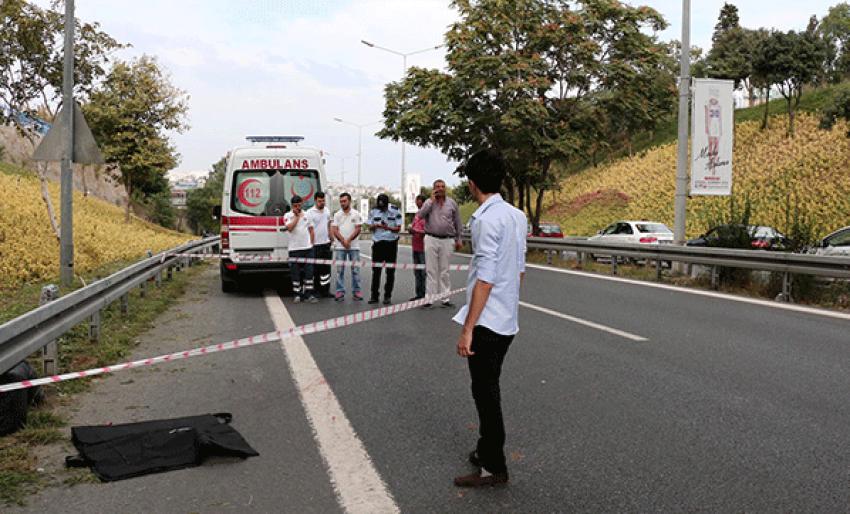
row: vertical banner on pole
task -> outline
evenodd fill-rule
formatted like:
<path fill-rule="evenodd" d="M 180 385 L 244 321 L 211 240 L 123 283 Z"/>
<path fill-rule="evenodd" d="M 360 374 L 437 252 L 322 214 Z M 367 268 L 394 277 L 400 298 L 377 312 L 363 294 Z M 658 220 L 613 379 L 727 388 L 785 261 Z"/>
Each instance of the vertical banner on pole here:
<path fill-rule="evenodd" d="M 415 214 L 418 210 L 416 203 L 416 197 L 420 194 L 421 188 L 421 176 L 418 174 L 406 174 L 404 189 L 406 214 Z"/>
<path fill-rule="evenodd" d="M 734 137 L 734 116 L 733 81 L 709 79 L 694 79 L 692 148 L 691 155 L 691 195 L 730 196 L 732 188 L 732 169 Z"/>
<path fill-rule="evenodd" d="M 365 198 L 361 198 L 360 203 L 360 213 L 363 218 L 363 219 L 367 219 L 369 215 L 369 200 Z"/>

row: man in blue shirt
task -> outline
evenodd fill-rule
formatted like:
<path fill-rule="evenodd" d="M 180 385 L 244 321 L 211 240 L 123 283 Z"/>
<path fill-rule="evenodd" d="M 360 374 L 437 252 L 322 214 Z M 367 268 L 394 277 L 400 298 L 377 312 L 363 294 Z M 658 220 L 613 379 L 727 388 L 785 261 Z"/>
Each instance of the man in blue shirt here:
<path fill-rule="evenodd" d="M 506 173 L 504 160 L 496 151 L 484 150 L 473 155 L 465 166 L 470 192 L 480 206 L 470 220 L 473 254 L 468 277 L 466 304 L 453 319 L 463 326 L 457 345 L 457 355 L 468 359 L 473 397 L 478 415 L 480 436 L 476 450 L 469 455 L 469 461 L 480 469 L 471 475 L 456 477 L 453 483 L 460 487 L 474 487 L 504 485 L 509 481 L 504 451 L 505 433 L 501 407 L 499 378 L 503 361 L 511 343 L 518 330 L 518 312 L 520 287 L 525 270 L 526 238 L 527 220 L 525 214 L 504 201 L 499 193 Z"/>
<path fill-rule="evenodd" d="M 399 234 L 402 223 L 402 215 L 399 209 L 390 203 L 387 194 L 379 194 L 376 200 L 377 206 L 370 211 L 368 222 L 373 232 L 372 262 L 373 260 L 371 291 L 371 295 L 368 303 L 375 304 L 379 302 L 379 297 L 382 268 L 376 267 L 382 263 L 396 263 L 397 259 Z M 394 284 L 395 268 L 387 268 L 386 273 L 386 281 L 384 287 L 384 305 L 390 305 Z"/>

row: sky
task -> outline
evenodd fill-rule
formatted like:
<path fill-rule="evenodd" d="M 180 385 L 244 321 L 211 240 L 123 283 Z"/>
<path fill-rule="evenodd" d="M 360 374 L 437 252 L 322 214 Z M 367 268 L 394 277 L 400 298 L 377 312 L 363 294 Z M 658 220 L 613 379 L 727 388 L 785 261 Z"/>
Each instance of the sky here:
<path fill-rule="evenodd" d="M 77 16 L 83 20 L 100 22 L 104 30 L 120 41 L 134 45 L 116 55 L 124 60 L 143 54 L 154 55 L 170 74 L 172 82 L 190 95 L 189 131 L 170 135 L 182 158 L 172 176 L 206 173 L 214 162 L 251 134 L 305 135 L 305 143 L 326 151 L 329 180 L 340 181 L 344 169 L 346 182 L 356 182 L 358 128 L 333 121 L 336 116 L 352 123 L 365 124 L 382 120 L 384 85 L 403 76 L 402 57 L 362 45 L 361 39 L 404 53 L 440 45 L 448 26 L 457 18 L 447 0 L 145 0 L 76 0 Z M 743 26 L 754 28 L 803 29 L 812 13 L 822 16 L 839 0 L 737 0 Z M 375 137 L 379 123 L 362 129 L 362 183 L 400 188 L 401 145 Z M 406 146 L 406 172 L 421 174 L 423 185 L 444 177 L 451 184 L 458 182 L 451 172 L 456 168 L 438 150 Z M 692 43 L 707 50 L 722 0 L 692 0 Z M 626 3 L 647 5 L 661 11 L 671 26 L 660 36 L 665 40 L 681 38 L 681 0 L 645 0 Z M 443 68 L 444 56 L 442 49 L 411 56 L 407 65 Z"/>

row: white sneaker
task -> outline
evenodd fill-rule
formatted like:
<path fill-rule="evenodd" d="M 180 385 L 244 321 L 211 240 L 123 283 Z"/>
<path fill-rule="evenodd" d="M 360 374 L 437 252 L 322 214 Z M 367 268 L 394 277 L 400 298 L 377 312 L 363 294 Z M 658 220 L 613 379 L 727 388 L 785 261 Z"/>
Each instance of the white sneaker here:
<path fill-rule="evenodd" d="M 300 296 L 296 296 L 294 299 L 293 303 L 297 303 L 296 304 L 301 302 L 301 298 Z"/>

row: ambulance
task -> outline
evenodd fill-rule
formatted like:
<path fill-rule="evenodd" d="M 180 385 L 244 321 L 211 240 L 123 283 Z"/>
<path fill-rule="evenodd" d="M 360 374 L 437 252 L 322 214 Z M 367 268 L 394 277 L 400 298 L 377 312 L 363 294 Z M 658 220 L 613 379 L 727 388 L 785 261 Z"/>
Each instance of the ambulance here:
<path fill-rule="evenodd" d="M 289 269 L 287 248 L 289 236 L 284 225 L 284 216 L 290 209 L 290 199 L 296 195 L 302 197 L 304 211 L 315 205 L 315 196 L 326 184 L 324 154 L 321 150 L 299 145 L 304 138 L 300 136 L 250 136 L 246 138 L 250 144 L 232 149 L 227 159 L 221 207 L 214 210 L 221 220 L 221 241 L 222 259 L 220 264 L 221 286 L 224 292 L 236 292 L 246 276 L 258 274 L 281 273 L 288 275 Z M 282 285 L 290 284 L 287 276 Z"/>

